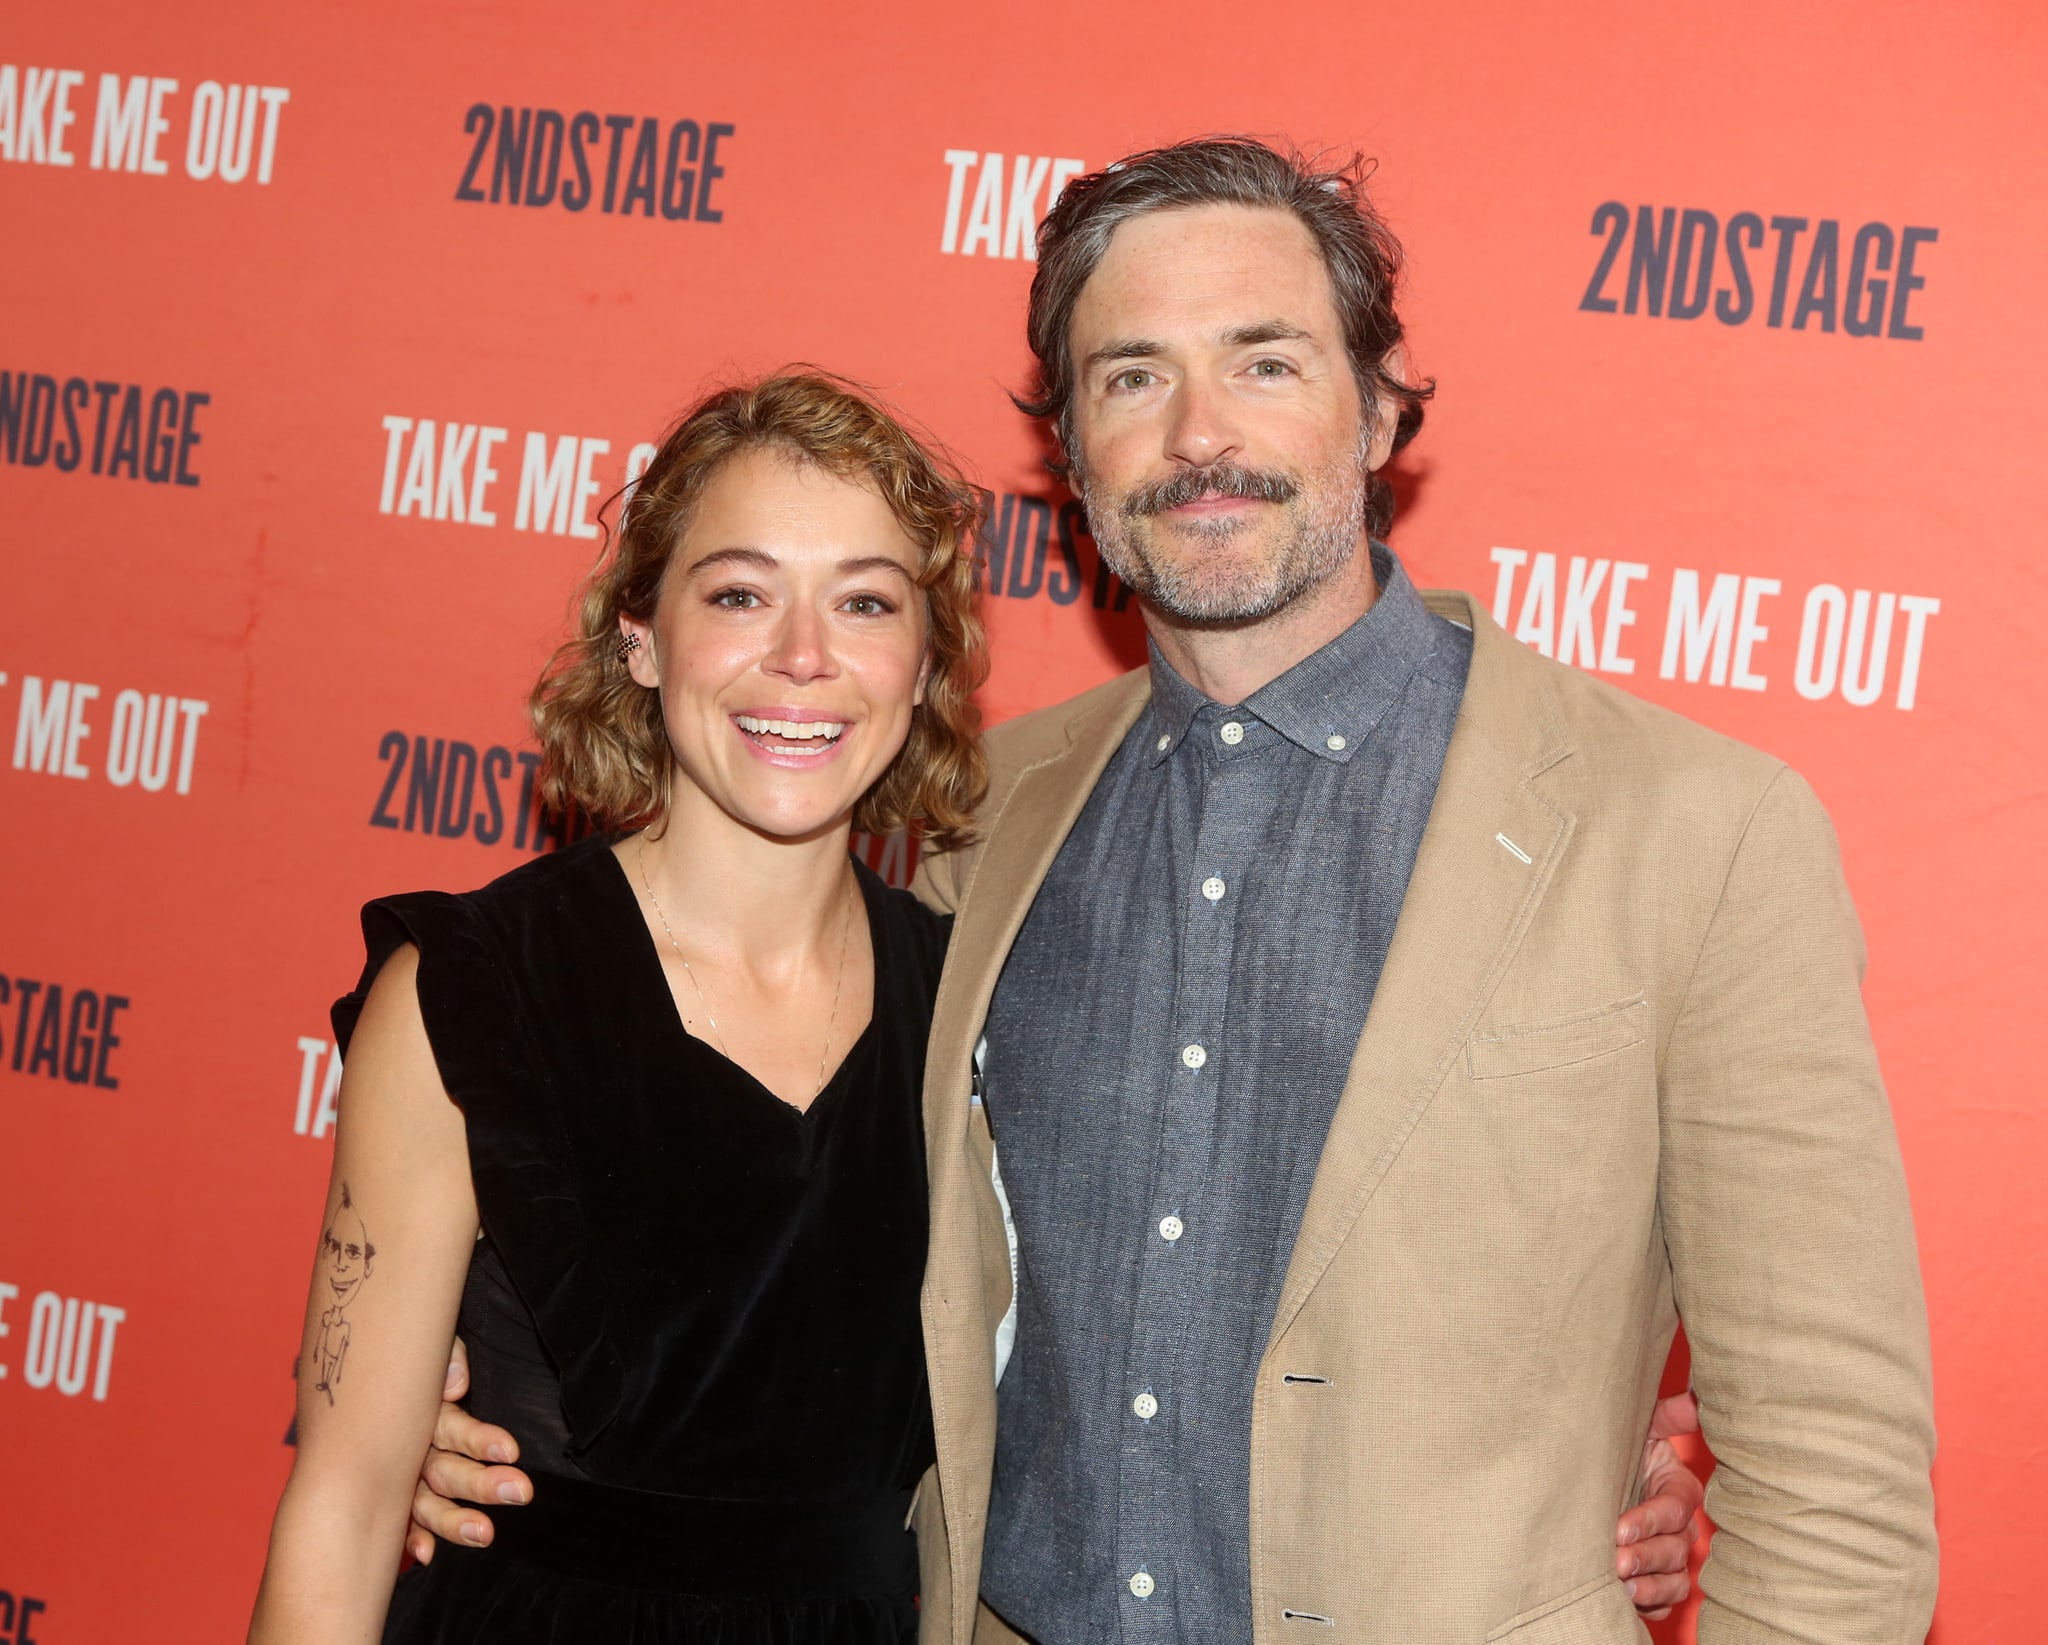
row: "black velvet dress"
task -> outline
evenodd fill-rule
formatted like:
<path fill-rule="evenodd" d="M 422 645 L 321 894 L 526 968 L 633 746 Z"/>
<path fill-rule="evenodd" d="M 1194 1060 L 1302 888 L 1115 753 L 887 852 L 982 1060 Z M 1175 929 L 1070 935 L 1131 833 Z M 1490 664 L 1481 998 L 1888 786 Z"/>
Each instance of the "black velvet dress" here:
<path fill-rule="evenodd" d="M 906 1519 L 913 1488 L 934 1454 L 918 1312 L 928 1228 L 919 1090 L 947 924 L 857 865 L 875 949 L 873 1020 L 810 1109 L 799 1113 L 682 1026 L 630 880 L 601 838 L 527 863 L 476 893 L 400 895 L 367 905 L 364 981 L 334 1009 L 344 1046 L 375 973 L 401 943 L 417 944 L 424 1021 L 445 1086 L 463 1111 L 482 1227 L 459 1318 L 472 1369 L 471 1412 L 514 1431 L 536 1491 L 530 1506 L 492 1508 L 497 1534 L 487 1550 L 442 1543 L 432 1563 L 399 1579 L 386 1641 L 590 1642 L 616 1645 L 895 1645 L 915 1639 L 917 1566 Z"/>

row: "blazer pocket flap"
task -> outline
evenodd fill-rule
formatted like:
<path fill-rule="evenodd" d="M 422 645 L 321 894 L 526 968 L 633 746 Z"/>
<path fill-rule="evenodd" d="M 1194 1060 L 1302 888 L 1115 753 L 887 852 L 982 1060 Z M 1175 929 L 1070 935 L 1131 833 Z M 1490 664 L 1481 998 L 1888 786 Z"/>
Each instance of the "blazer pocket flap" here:
<path fill-rule="evenodd" d="M 1632 1645 L 1650 1638 L 1620 1580 L 1610 1572 L 1515 1617 L 1487 1634 L 1488 1645 Z"/>
<path fill-rule="evenodd" d="M 1650 1003 L 1641 994 L 1637 996 L 1554 1022 L 1471 1039 L 1466 1043 L 1468 1070 L 1473 1079 L 1493 1079 L 1527 1074 L 1588 1061 L 1639 1044 L 1647 1035 Z"/>

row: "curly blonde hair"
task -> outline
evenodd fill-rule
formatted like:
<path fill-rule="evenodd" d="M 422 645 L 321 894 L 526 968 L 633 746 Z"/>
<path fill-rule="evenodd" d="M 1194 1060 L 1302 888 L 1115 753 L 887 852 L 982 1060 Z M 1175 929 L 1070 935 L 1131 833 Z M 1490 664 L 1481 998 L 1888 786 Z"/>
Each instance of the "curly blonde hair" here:
<path fill-rule="evenodd" d="M 668 802 L 673 763 L 658 692 L 634 682 L 619 652 L 619 617 L 651 620 L 671 559 L 708 484 L 725 464 L 743 452 L 768 446 L 877 493 L 923 554 L 916 578 L 927 603 L 929 666 L 924 702 L 914 709 L 905 747 L 855 808 L 854 827 L 877 834 L 915 823 L 929 843 L 942 848 L 965 842 L 988 779 L 973 694 L 987 675 L 985 637 L 974 603 L 973 543 L 976 493 L 856 385 L 818 371 L 794 370 L 710 394 L 685 414 L 664 439 L 644 474 L 622 494 L 619 522 L 576 601 L 576 634 L 555 651 L 530 696 L 530 709 L 543 754 L 540 791 L 550 809 L 582 812 L 603 828 L 626 831 L 658 818 Z"/>

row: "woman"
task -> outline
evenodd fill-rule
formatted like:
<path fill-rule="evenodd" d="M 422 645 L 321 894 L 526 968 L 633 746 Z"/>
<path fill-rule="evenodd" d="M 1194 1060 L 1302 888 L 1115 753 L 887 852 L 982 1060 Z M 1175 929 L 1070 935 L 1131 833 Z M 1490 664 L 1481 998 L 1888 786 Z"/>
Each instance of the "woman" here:
<path fill-rule="evenodd" d="M 580 637 L 561 649 L 533 695 L 549 801 L 583 809 L 610 832 L 517 869 L 476 893 L 389 897 L 366 908 L 364 980 L 335 1010 L 348 1053 L 334 1170 L 302 1353 L 298 1457 L 278 1511 L 252 1641 L 469 1640 L 903 1642 L 916 1634 L 909 1493 L 933 1454 L 917 1309 L 927 1229 L 918 1089 L 945 927 L 848 856 L 849 831 L 919 821 L 931 837 L 959 837 L 985 780 L 970 698 L 984 666 L 966 553 L 972 499 L 893 419 L 831 380 L 795 374 L 711 396 L 671 433 L 624 507 L 615 551 L 584 592 Z M 392 1586 L 411 1493 L 433 1425 L 451 1332 L 470 1347 L 474 1407 L 519 1431 L 537 1500 L 486 1549 L 450 1549 Z"/>

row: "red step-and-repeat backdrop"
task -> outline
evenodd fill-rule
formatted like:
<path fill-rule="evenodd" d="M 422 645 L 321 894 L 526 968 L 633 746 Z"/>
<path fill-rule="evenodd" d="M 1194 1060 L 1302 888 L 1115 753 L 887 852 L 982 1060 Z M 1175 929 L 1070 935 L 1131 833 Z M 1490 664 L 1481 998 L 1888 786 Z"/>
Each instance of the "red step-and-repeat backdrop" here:
<path fill-rule="evenodd" d="M 239 1638 L 290 1453 L 294 1354 L 341 1073 L 325 1007 L 357 974 L 357 905 L 399 888 L 475 886 L 553 842 L 537 820 L 522 700 L 598 544 L 597 507 L 705 386 L 792 360 L 820 362 L 873 384 L 954 450 L 992 497 L 983 545 L 996 720 L 1089 686 L 1141 655 L 1139 624 L 1004 391 L 1024 381 L 1023 310 L 1035 224 L 1066 179 L 1136 148 L 1209 130 L 1249 131 L 1377 157 L 1376 195 L 1410 248 L 1413 351 L 1442 392 L 1402 469 L 1396 545 L 1420 582 L 1473 589 L 1527 643 L 1781 755 L 1809 775 L 1836 817 L 1873 956 L 1867 991 L 1912 1181 L 1936 1346 L 1946 1645 L 2048 1637 L 2031 1578 L 2043 1528 L 2034 1404 L 2020 1395 L 2043 1342 L 2048 1149 L 2040 1056 L 2044 827 L 2041 458 L 2048 441 L 2045 12 L 2031 1 L 1741 0 L 1681 13 L 1615 1 L 1436 0 L 1430 6 L 1119 4 L 269 6 L 197 1 L 13 8 L 0 37 L 0 1634 L 6 1645 Z"/>

